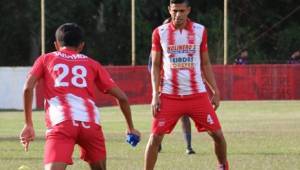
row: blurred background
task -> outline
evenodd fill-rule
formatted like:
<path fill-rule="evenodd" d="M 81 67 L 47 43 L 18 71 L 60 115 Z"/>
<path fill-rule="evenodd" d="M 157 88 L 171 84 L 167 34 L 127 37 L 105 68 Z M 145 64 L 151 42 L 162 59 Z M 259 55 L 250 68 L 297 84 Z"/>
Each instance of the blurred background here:
<path fill-rule="evenodd" d="M 243 49 L 248 49 L 249 61 L 250 64 L 269 64 L 286 63 L 291 55 L 300 48 L 300 0 L 228 0 L 228 64 L 233 64 L 236 58 Z M 57 27 L 66 22 L 76 22 L 84 28 L 86 35 L 86 48 L 84 52 L 99 61 L 105 65 L 131 65 L 131 0 L 61 0 L 57 1 L 49 0 L 45 0 L 45 53 L 54 50 L 54 33 Z M 0 44 L 0 66 L 25 66 L 32 65 L 33 61 L 41 54 L 41 1 L 33 0 L 27 0 L 23 1 L 19 0 L 0 0 Z M 135 13 L 136 65 L 144 65 L 147 63 L 151 45 L 151 34 L 153 29 L 161 24 L 165 18 L 169 17 L 167 9 L 170 0 L 135 0 Z M 206 26 L 208 30 L 209 50 L 211 58 L 213 64 L 223 64 L 224 46 L 223 30 L 224 10 L 224 1 L 220 0 L 191 0 L 192 11 L 190 17 L 193 21 L 198 22 Z"/>

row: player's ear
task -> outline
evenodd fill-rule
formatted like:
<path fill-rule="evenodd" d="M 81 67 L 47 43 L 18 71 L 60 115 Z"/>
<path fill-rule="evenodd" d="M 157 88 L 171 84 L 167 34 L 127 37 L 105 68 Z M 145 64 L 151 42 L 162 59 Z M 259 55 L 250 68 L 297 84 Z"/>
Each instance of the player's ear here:
<path fill-rule="evenodd" d="M 61 46 L 60 46 L 59 42 L 55 41 L 54 42 L 55 48 L 58 52 L 59 51 Z"/>
<path fill-rule="evenodd" d="M 189 6 L 188 5 L 187 11 L 187 15 L 189 15 L 191 11 L 191 7 Z"/>
<path fill-rule="evenodd" d="M 81 42 L 78 47 L 78 52 L 81 52 L 83 49 L 85 45 L 85 42 Z"/>

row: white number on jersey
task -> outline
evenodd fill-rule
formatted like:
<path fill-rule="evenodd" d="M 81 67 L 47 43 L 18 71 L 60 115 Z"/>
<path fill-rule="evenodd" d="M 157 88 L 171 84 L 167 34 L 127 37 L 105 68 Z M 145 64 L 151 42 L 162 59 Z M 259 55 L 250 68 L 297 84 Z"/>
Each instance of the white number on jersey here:
<path fill-rule="evenodd" d="M 207 117 L 207 123 L 212 124 L 214 124 L 214 122 L 210 114 L 208 114 Z"/>
<path fill-rule="evenodd" d="M 71 68 L 73 77 L 72 75 L 71 82 L 73 86 L 81 88 L 87 87 L 87 82 L 85 78 L 87 75 L 87 71 L 85 67 L 80 65 L 77 65 Z M 65 64 L 57 64 L 53 66 L 54 71 L 58 71 L 61 67 L 62 71 L 55 80 L 55 87 L 67 87 L 69 86 L 69 82 L 63 80 L 69 73 L 69 67 Z M 78 81 L 79 80 L 81 81 Z"/>
<path fill-rule="evenodd" d="M 77 87 L 82 88 L 87 87 L 87 83 L 85 79 L 85 78 L 87 75 L 87 71 L 85 67 L 83 66 L 77 65 L 73 67 L 72 70 L 72 74 L 74 75 L 71 80 L 72 84 Z M 82 83 L 78 83 L 78 79 L 82 79 L 81 80 L 80 82 Z M 79 69 L 81 73 L 78 72 Z"/>
<path fill-rule="evenodd" d="M 60 67 L 62 70 L 62 71 L 55 80 L 55 87 L 66 87 L 70 85 L 68 84 L 70 83 L 61 81 L 66 77 L 69 72 L 69 69 L 67 65 L 63 64 L 56 64 L 55 66 L 54 64 L 53 70 L 55 71 L 59 71 Z"/>

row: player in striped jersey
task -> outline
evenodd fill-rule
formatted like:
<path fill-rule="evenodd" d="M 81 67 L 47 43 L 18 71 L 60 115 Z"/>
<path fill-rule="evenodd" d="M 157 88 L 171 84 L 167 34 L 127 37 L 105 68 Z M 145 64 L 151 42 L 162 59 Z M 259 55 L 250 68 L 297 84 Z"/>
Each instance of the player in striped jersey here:
<path fill-rule="evenodd" d="M 195 154 L 195 152 L 192 147 L 192 140 L 191 127 L 191 123 L 189 117 L 186 115 L 185 115 L 179 120 L 181 120 L 183 135 L 184 133 L 184 137 L 186 144 L 186 152 L 188 155 Z M 152 62 L 152 58 L 150 53 L 148 64 L 148 71 L 151 72 Z M 170 17 L 166 19 L 165 19 L 163 23 L 161 24 L 166 24 L 172 21 Z M 161 152 L 162 148 L 162 144 L 160 144 L 159 147 L 158 151 Z"/>
<path fill-rule="evenodd" d="M 170 4 L 168 8 L 172 19 L 171 23 L 165 24 L 158 27 L 153 31 L 152 38 L 152 52 L 151 50 L 152 60 L 151 76 L 152 86 L 152 111 L 153 115 L 152 130 L 145 152 L 145 170 L 153 170 L 157 159 L 159 145 L 160 145 L 165 134 L 171 133 L 180 117 L 187 114 L 194 122 L 199 132 L 204 130 L 208 131 L 209 135 L 213 138 L 215 146 L 215 152 L 218 159 L 218 170 L 229 170 L 227 159 L 226 142 L 218 119 L 214 110 L 218 108 L 220 98 L 219 93 L 212 70 L 208 55 L 207 38 L 207 33 L 205 27 L 188 19 L 188 15 L 191 10 L 188 0 L 170 0 Z M 214 98 L 210 101 L 202 78 L 202 74 L 215 91 Z"/>
<path fill-rule="evenodd" d="M 116 98 L 127 123 L 127 133 L 134 134 L 140 136 L 140 132 L 135 129 L 132 121 L 131 112 L 127 97 L 118 87 L 111 78 L 107 71 L 99 63 L 85 55 L 80 53 L 84 46 L 83 36 L 83 31 L 77 24 L 71 23 L 67 23 L 62 25 L 57 29 L 55 45 L 57 51 L 41 55 L 35 62 L 28 76 L 24 86 L 24 102 L 25 124 L 20 136 L 21 141 L 27 152 L 29 143 L 33 140 L 35 136 L 32 119 L 32 102 L 33 90 L 38 80 L 43 79 L 45 92 L 45 110 L 46 114 L 45 118 L 47 128 L 44 160 L 45 170 L 59 170 L 64 169 L 69 165 L 73 163 L 72 156 L 75 144 L 80 145 L 81 159 L 88 162 L 92 170 L 102 170 L 106 169 L 106 154 L 105 141 L 100 122 L 100 115 L 98 109 L 95 104 L 95 89 L 97 88 L 104 93 L 109 94 Z"/>

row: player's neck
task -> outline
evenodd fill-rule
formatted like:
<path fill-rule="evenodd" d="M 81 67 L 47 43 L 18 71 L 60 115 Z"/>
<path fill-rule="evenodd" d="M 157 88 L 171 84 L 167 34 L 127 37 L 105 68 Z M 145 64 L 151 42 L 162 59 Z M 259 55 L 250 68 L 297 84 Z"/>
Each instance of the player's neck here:
<path fill-rule="evenodd" d="M 81 51 L 77 48 L 75 47 L 66 46 L 61 47 L 59 50 L 67 50 L 79 52 Z"/>
<path fill-rule="evenodd" d="M 176 30 L 177 29 L 182 29 L 186 28 L 187 23 L 187 19 L 185 22 L 179 25 L 178 24 L 176 25 L 173 21 L 173 24 Z"/>

